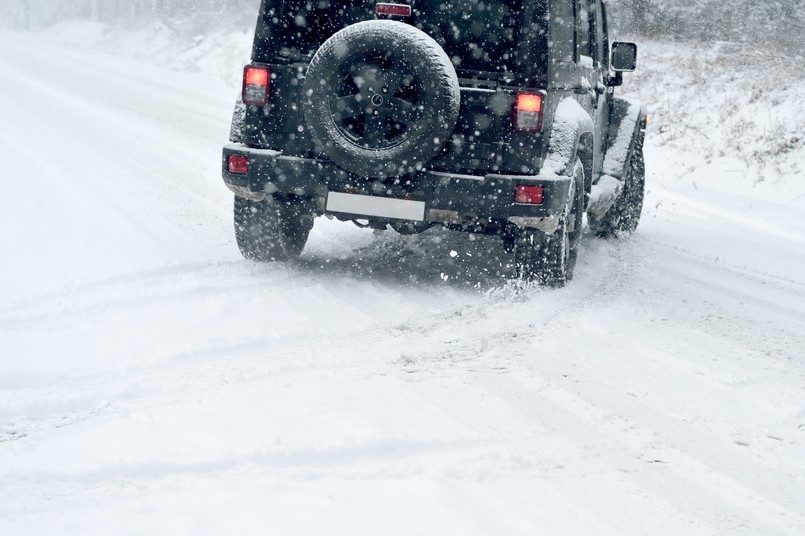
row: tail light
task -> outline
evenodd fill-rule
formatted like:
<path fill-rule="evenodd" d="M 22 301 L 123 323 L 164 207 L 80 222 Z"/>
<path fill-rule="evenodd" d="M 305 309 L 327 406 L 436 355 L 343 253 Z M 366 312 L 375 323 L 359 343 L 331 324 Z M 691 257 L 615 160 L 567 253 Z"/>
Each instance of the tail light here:
<path fill-rule="evenodd" d="M 520 204 L 542 204 L 544 192 L 543 187 L 538 185 L 517 185 L 515 189 L 515 203 Z"/>
<path fill-rule="evenodd" d="M 515 108 L 515 129 L 523 131 L 541 131 L 545 96 L 544 92 L 536 92 L 532 93 L 518 93 Z"/>
<path fill-rule="evenodd" d="M 243 79 L 242 98 L 243 102 L 248 105 L 261 106 L 265 106 L 268 102 L 270 79 L 270 70 L 266 67 L 250 66 L 245 66 Z"/>

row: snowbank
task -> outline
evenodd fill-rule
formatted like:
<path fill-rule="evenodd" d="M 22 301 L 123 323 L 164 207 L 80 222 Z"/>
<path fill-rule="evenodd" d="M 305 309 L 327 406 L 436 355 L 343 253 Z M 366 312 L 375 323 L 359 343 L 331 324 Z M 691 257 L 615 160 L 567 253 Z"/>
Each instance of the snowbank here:
<path fill-rule="evenodd" d="M 115 24 L 78 20 L 63 21 L 38 33 L 41 37 L 52 43 L 93 52 L 101 52 L 133 59 L 179 71 L 197 72 L 221 78 L 234 87 L 239 85 L 243 66 L 249 61 L 254 31 L 253 22 L 237 24 L 212 25 L 199 17 L 175 21 L 160 20 L 156 21 L 140 20 L 126 26 Z"/>

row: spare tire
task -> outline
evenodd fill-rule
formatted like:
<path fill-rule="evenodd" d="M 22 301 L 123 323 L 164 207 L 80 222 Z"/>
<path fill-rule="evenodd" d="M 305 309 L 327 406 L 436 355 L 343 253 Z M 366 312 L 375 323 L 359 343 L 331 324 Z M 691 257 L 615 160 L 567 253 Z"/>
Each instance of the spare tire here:
<path fill-rule="evenodd" d="M 357 23 L 342 29 L 322 44 L 310 63 L 304 83 L 304 116 L 318 150 L 343 169 L 363 177 L 382 178 L 404 175 L 420 169 L 436 155 L 452 133 L 459 114 L 460 94 L 456 72 L 444 50 L 428 35 L 410 25 L 390 20 L 374 20 Z"/>

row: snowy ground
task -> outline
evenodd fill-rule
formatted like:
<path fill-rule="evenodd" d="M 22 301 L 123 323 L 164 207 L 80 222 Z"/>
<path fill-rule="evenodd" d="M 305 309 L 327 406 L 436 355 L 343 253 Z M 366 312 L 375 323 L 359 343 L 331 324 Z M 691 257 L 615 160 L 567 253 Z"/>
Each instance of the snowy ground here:
<path fill-rule="evenodd" d="M 3 186 L 0 214 L 0 535 L 105 534 L 597 535 L 804 534 L 805 528 L 805 219 L 800 191 L 803 176 L 788 167 L 781 193 L 733 180 L 727 160 L 680 152 L 675 140 L 648 134 L 649 193 L 643 223 L 634 238 L 608 242 L 584 236 L 575 280 L 562 290 L 522 289 L 508 281 L 507 257 L 497 241 L 436 232 L 406 239 L 319 219 L 300 262 L 265 266 L 246 262 L 237 253 L 231 230 L 231 197 L 219 178 L 219 150 L 226 137 L 234 91 L 218 77 L 178 72 L 6 33 L 0 35 L 0 166 Z M 689 161 L 719 174 L 695 181 L 680 167 Z"/>

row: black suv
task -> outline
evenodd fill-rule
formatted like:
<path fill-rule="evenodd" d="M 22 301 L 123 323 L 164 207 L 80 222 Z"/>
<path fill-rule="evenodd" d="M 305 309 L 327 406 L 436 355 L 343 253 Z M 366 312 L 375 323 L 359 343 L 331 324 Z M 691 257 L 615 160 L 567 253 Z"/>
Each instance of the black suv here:
<path fill-rule="evenodd" d="M 302 251 L 316 216 L 324 214 L 380 229 L 392 228 L 401 233 L 419 233 L 437 224 L 459 231 L 499 235 L 513 255 L 514 266 L 523 277 L 559 287 L 572 277 L 585 211 L 589 226 L 601 237 L 635 230 L 641 213 L 644 187 L 643 140 L 647 115 L 642 104 L 614 96 L 614 87 L 622 84 L 622 72 L 635 70 L 636 45 L 608 40 L 606 6 L 602 0 L 404 0 L 400 3 L 382 3 L 366 0 L 262 0 L 250 65 L 245 67 L 241 100 L 236 105 L 229 144 L 223 150 L 223 179 L 235 195 L 234 215 L 237 244 L 246 258 L 262 261 L 290 259 Z"/>

